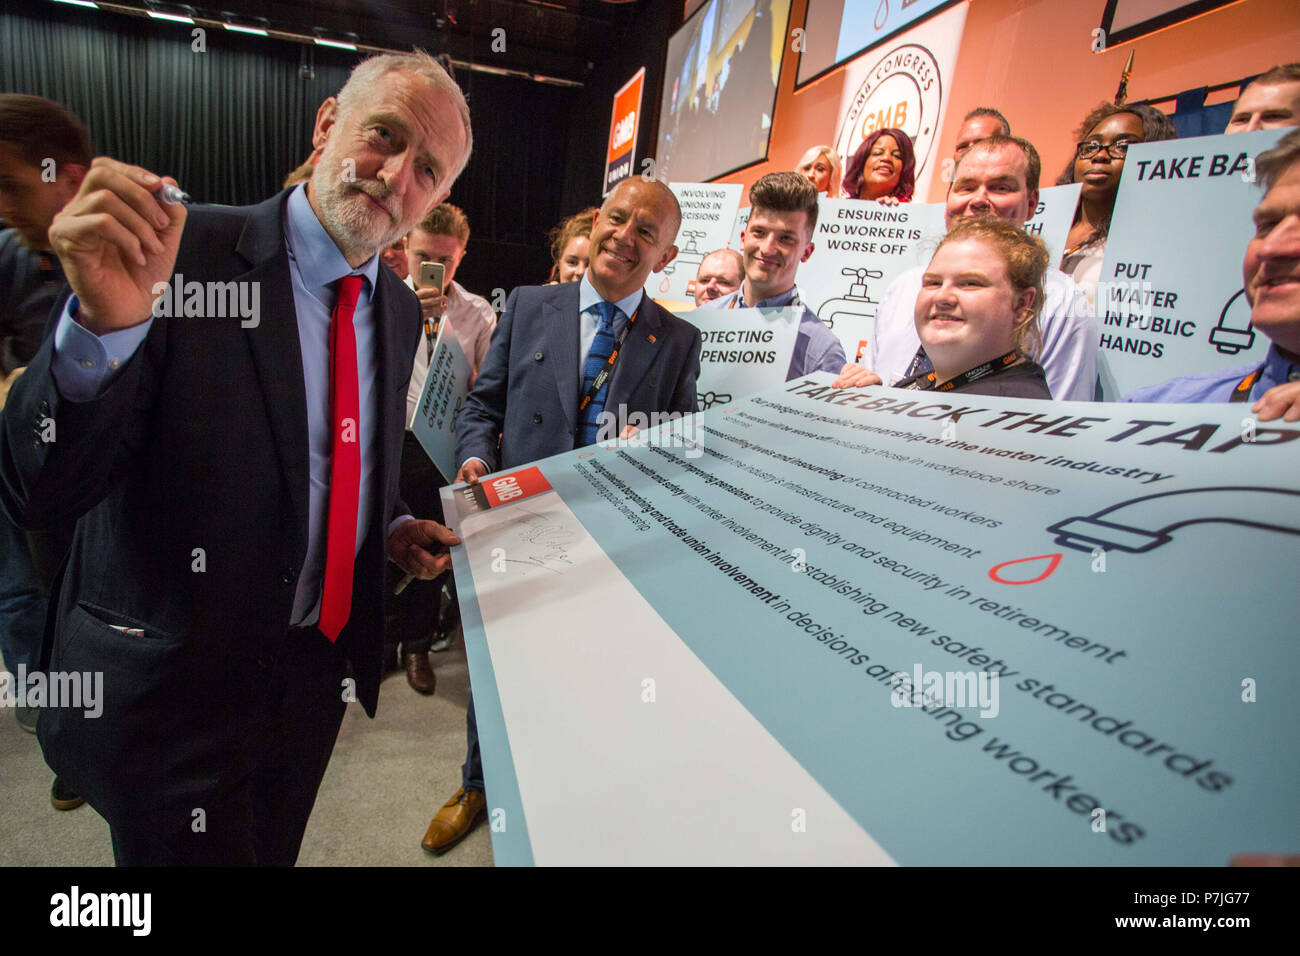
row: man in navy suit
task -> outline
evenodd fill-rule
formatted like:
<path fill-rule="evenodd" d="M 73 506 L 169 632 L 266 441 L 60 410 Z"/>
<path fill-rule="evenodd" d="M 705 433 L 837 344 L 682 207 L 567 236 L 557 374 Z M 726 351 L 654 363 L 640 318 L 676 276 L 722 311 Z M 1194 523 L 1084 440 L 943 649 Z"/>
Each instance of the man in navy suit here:
<path fill-rule="evenodd" d="M 671 190 L 661 182 L 634 177 L 621 182 L 604 202 L 592 232 L 590 267 L 580 282 L 516 289 L 509 298 L 476 383 L 457 422 L 458 482 L 475 482 L 492 471 L 512 468 L 606 438 L 622 437 L 627 420 L 664 413 L 693 413 L 697 408 L 696 389 L 701 341 L 700 330 L 658 307 L 642 289 L 650 273 L 661 271 L 678 254 L 674 243 L 681 220 L 680 206 Z M 432 853 L 444 852 L 464 837 L 487 810 L 472 698 L 467 713 L 468 756 L 462 770 L 462 786 L 433 819 L 421 844 Z M 600 370 L 612 364 L 606 384 L 600 386 Z"/>
<path fill-rule="evenodd" d="M 45 653 L 53 673 L 102 676 L 98 713 L 75 707 L 43 708 L 37 730 L 47 761 L 109 821 L 118 865 L 292 865 L 348 701 L 358 701 L 373 716 L 381 671 L 385 559 L 424 579 L 449 565 L 439 546 L 458 540 L 439 525 L 407 515 L 397 491 L 407 384 L 420 327 L 419 303 L 376 255 L 446 197 L 471 152 L 469 113 L 459 88 L 430 56 L 413 54 L 376 57 L 359 64 L 342 90 L 319 107 L 314 144 L 323 151 L 309 183 L 250 208 L 187 207 L 160 201 L 164 181 L 141 168 L 99 157 L 49 232 L 74 293 L 11 394 L 0 439 L 0 501 L 13 519 L 32 530 L 77 521 L 73 549 L 54 589 L 57 606 Z"/>

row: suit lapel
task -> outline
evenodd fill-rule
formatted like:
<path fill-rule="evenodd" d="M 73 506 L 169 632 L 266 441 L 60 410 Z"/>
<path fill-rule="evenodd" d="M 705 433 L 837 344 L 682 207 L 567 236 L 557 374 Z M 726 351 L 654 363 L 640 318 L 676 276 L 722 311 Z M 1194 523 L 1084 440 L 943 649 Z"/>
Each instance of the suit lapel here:
<path fill-rule="evenodd" d="M 260 282 L 262 316 L 257 326 L 245 330 L 255 365 L 293 513 L 295 538 L 305 549 L 308 525 L 309 456 L 306 400 L 302 356 L 288 258 L 284 242 L 282 218 L 287 191 L 253 208 L 235 250 L 253 265 L 250 270 L 235 281 Z"/>
<path fill-rule="evenodd" d="M 640 384 L 657 358 L 665 333 L 665 326 L 661 310 L 648 295 L 643 293 L 637 321 L 628 334 L 613 374 L 606 402 L 606 408 L 615 407 L 626 400 Z"/>
<path fill-rule="evenodd" d="M 554 298 L 544 302 L 541 318 L 544 324 L 543 337 L 547 350 L 555 359 L 550 364 L 570 435 L 575 431 L 579 384 L 581 371 L 579 367 L 580 345 L 580 326 L 578 312 L 578 282 L 560 284 Z"/>

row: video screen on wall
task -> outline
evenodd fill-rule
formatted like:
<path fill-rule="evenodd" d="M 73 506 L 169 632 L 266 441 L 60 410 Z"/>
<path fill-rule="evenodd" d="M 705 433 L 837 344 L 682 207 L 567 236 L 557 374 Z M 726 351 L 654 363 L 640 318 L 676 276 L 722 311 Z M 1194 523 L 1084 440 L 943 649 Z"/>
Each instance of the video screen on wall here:
<path fill-rule="evenodd" d="M 795 87 L 814 80 L 879 42 L 913 25 L 930 14 L 952 4 L 954 0 L 834 0 L 808 0 Z"/>
<path fill-rule="evenodd" d="M 1103 12 L 1101 27 L 1110 45 L 1121 43 L 1170 26 L 1228 4 L 1231 0 L 1108 0 Z"/>
<path fill-rule="evenodd" d="M 789 0 L 709 0 L 686 21 L 669 42 L 659 121 L 659 135 L 656 156 L 659 172 L 673 182 L 698 182 L 712 179 L 766 158 L 790 4 Z"/>

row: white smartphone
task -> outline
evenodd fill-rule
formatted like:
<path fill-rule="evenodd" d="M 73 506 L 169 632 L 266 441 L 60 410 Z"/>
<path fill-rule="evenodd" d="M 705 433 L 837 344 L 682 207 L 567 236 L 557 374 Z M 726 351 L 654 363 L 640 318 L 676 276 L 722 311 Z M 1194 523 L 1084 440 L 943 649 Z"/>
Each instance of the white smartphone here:
<path fill-rule="evenodd" d="M 444 284 L 445 269 L 443 263 L 426 261 L 421 263 L 417 288 L 429 287 L 441 291 Z"/>

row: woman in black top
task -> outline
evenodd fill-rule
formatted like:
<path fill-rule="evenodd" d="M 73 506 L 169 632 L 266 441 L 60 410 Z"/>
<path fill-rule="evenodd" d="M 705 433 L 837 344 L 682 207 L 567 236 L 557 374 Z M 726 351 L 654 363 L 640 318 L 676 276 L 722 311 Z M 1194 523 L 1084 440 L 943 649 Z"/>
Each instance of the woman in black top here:
<path fill-rule="evenodd" d="M 959 219 L 940 243 L 924 275 L 913 316 L 925 355 L 935 367 L 897 383 L 894 387 L 1040 399 L 1051 399 L 1043 369 L 1029 357 L 1041 346 L 1037 320 L 1043 301 L 1043 280 L 1050 258 L 1042 241 L 1010 223 L 992 216 Z"/>

